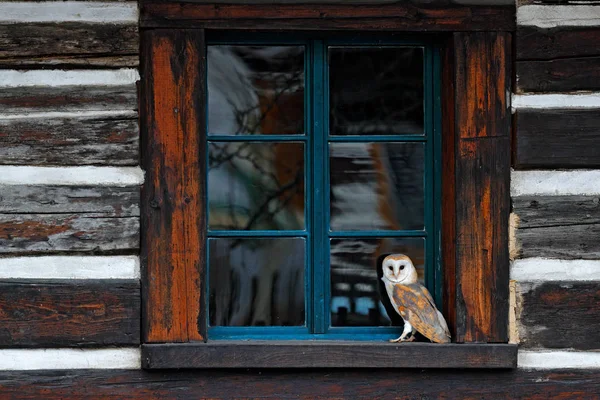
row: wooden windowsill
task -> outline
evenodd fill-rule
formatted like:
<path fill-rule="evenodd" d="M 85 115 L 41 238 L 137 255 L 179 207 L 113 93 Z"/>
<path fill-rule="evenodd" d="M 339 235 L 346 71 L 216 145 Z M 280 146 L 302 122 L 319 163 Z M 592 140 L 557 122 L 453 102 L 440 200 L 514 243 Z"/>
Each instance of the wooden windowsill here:
<path fill-rule="evenodd" d="M 517 345 L 507 344 L 462 344 L 406 343 L 398 344 L 382 342 L 332 341 L 210 341 L 206 343 L 142 344 L 142 364 L 145 369 L 203 368 L 487 368 L 496 368 L 501 369 L 516 368 L 517 358 Z"/>

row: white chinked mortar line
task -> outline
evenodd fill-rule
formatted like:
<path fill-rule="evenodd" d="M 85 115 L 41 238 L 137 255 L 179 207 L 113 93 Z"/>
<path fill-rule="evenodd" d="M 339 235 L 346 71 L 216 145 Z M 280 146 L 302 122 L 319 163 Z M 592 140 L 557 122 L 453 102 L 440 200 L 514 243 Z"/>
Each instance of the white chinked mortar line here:
<path fill-rule="evenodd" d="M 566 26 L 600 26 L 600 8 L 593 5 L 524 5 L 517 8 L 517 25 L 522 26 L 534 26 L 542 28 L 550 28 Z"/>
<path fill-rule="evenodd" d="M 117 186 L 121 187 L 142 185 L 144 178 L 144 174 L 140 167 L 97 167 L 89 166 L 55 167 L 15 166 L 0 166 L 0 186 L 4 185 L 8 186 L 13 185 L 46 185 L 69 186 L 89 185 L 90 186 Z"/>
<path fill-rule="evenodd" d="M 544 195 L 588 195 L 593 196 L 600 195 L 600 170 L 573 170 L 569 171 L 543 170 L 519 171 L 511 170 L 511 196 Z"/>
<path fill-rule="evenodd" d="M 79 119 L 110 118 L 137 118 L 138 112 L 134 110 L 117 110 L 113 111 L 83 111 L 61 112 L 31 112 L 20 114 L 0 114 L 0 121 L 26 120 L 33 119 Z"/>
<path fill-rule="evenodd" d="M 134 348 L 79 349 L 0 349 L 0 371 L 35 370 L 56 370 L 79 369 L 141 369 L 141 348 Z"/>
<path fill-rule="evenodd" d="M 513 112 L 523 109 L 600 109 L 600 93 L 572 93 L 570 94 L 520 94 L 522 95 L 513 94 L 511 103 Z"/>
<path fill-rule="evenodd" d="M 133 68 L 124 68 L 116 70 L 7 70 L 0 70 L 0 87 L 8 88 L 23 87 L 49 87 L 72 86 L 111 86 L 134 85 L 140 78 L 138 70 Z"/>
<path fill-rule="evenodd" d="M 140 264 L 138 256 L 29 256 L 27 257 L 6 257 L 0 258 L 0 279 L 140 279 Z"/>
<path fill-rule="evenodd" d="M 581 351 L 547 350 L 518 350 L 518 368 L 525 369 L 600 369 L 600 352 Z"/>
<path fill-rule="evenodd" d="M 528 258 L 511 261 L 510 279 L 520 282 L 535 282 L 580 281 L 600 281 L 600 260 L 565 260 L 541 258 Z"/>
<path fill-rule="evenodd" d="M 4 2 L 0 3 L 0 24 L 59 22 L 74 22 L 104 24 L 108 23 L 115 24 L 137 24 L 139 15 L 137 2 L 94 2 L 72 1 L 24 2 L 16 1 L 14 2 Z"/>

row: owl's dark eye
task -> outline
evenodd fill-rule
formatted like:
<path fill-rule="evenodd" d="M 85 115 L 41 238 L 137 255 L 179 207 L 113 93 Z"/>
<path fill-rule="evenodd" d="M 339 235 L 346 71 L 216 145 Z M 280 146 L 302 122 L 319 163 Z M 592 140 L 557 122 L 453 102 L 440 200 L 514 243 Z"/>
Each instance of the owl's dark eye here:
<path fill-rule="evenodd" d="M 390 266 L 387 268 L 391 271 L 394 269 L 392 268 L 394 267 Z"/>
<path fill-rule="evenodd" d="M 406 267 L 403 265 L 402 265 L 400 266 L 400 270 L 402 270 Z"/>

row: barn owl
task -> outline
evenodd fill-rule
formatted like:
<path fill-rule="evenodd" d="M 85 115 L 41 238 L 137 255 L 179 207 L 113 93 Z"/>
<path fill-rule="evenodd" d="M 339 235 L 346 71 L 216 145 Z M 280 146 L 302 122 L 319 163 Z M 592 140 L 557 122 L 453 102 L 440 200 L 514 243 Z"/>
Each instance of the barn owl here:
<path fill-rule="evenodd" d="M 404 328 L 400 337 L 389 341 L 397 342 L 413 341 L 417 331 L 432 341 L 439 343 L 450 343 L 450 334 L 445 320 L 441 312 L 437 310 L 432 297 L 426 288 L 417 282 L 417 272 L 410 258 L 402 254 L 394 254 L 386 257 L 382 264 L 383 272 L 382 281 L 384 282 L 389 299 L 394 308 L 404 321 Z M 406 337 L 410 334 L 410 338 Z"/>

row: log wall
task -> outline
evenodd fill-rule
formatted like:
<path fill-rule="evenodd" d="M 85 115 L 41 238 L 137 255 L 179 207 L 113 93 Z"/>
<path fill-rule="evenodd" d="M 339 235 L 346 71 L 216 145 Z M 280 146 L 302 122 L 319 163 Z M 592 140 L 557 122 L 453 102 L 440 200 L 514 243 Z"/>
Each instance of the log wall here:
<path fill-rule="evenodd" d="M 600 348 L 600 311 L 597 306 L 600 292 L 600 249 L 597 238 L 600 230 L 600 154 L 598 143 L 600 136 L 600 90 L 598 72 L 600 68 L 600 3 L 595 1 L 582 3 L 534 0 L 518 2 L 516 42 L 516 84 L 512 107 L 515 114 L 513 150 L 511 241 L 513 302 L 512 337 L 528 355 L 519 364 L 526 367 L 532 362 L 549 362 L 560 354 L 568 354 L 571 359 L 563 365 L 584 362 L 597 369 L 600 365 L 597 353 Z"/>
<path fill-rule="evenodd" d="M 144 182 L 140 161 L 137 90 L 139 55 L 138 4 L 130 1 L 79 1 L 61 2 L 0 1 L 0 398 L 94 398 L 141 399 L 261 397 L 284 398 L 549 398 L 600 398 L 600 244 L 600 152 L 597 145 L 600 134 L 600 4 L 535 0 L 519 1 L 515 42 L 516 56 L 513 104 L 514 120 L 512 165 L 511 270 L 511 341 L 520 343 L 518 369 L 510 371 L 408 370 L 291 370 L 146 372 L 141 369 L 140 334 L 142 307 L 139 254 L 140 238 L 140 185 Z"/>

